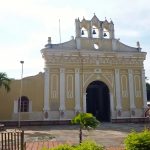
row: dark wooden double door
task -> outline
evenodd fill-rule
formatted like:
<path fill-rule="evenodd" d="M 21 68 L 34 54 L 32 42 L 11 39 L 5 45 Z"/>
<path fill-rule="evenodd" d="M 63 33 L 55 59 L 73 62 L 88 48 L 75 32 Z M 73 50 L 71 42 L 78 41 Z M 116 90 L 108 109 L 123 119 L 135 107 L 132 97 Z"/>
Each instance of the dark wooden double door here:
<path fill-rule="evenodd" d="M 99 121 L 104 122 L 109 122 L 110 120 L 110 97 L 109 90 L 107 86 L 104 82 L 98 81 L 93 81 L 92 84 L 91 82 L 87 88 L 86 93 L 87 93 L 86 100 L 86 109 L 88 113 L 92 113 Z"/>

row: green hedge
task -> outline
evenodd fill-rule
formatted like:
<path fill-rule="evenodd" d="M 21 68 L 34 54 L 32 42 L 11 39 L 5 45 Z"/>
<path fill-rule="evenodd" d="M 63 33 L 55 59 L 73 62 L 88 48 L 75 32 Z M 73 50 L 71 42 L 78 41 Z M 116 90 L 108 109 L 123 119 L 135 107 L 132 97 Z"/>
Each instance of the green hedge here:
<path fill-rule="evenodd" d="M 98 145 L 93 141 L 85 141 L 81 143 L 82 144 L 71 146 L 66 144 L 62 145 L 60 145 L 57 147 L 48 149 L 44 148 L 41 150 L 104 150 L 104 147 L 100 145 Z"/>
<path fill-rule="evenodd" d="M 138 133 L 137 132 L 133 132 L 128 135 L 125 139 L 124 142 L 126 150 L 150 150 L 150 131 L 146 129 L 146 130 L 143 131 Z"/>

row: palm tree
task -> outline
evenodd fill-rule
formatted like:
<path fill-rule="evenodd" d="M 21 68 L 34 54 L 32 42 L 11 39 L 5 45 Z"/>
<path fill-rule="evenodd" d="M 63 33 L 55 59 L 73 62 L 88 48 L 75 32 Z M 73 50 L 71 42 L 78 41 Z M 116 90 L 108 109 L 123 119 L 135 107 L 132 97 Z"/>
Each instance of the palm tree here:
<path fill-rule="evenodd" d="M 6 73 L 0 72 L 0 88 L 4 86 L 4 87 L 8 93 L 9 90 L 10 92 L 10 84 L 11 80 L 8 78 Z"/>
<path fill-rule="evenodd" d="M 90 129 L 94 129 L 101 123 L 90 113 L 79 113 L 76 117 L 75 115 L 75 119 L 74 117 L 71 122 L 74 124 L 78 124 L 80 126 L 79 131 L 79 142 L 82 143 L 82 130 L 84 129 L 89 130 Z"/>

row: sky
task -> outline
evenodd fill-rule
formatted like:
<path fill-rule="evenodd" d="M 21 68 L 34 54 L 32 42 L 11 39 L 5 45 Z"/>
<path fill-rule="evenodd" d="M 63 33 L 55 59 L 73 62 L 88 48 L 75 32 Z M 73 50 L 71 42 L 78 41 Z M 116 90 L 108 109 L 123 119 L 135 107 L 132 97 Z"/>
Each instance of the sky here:
<path fill-rule="evenodd" d="M 80 20 L 83 20 L 83 16 L 88 20 L 92 19 L 94 12 L 101 21 L 105 20 L 105 16 L 109 22 L 110 19 L 114 22 L 115 28 L 115 38 L 118 39 L 125 44 L 131 46 L 136 47 L 136 42 L 139 41 L 142 48 L 142 51 L 147 52 L 146 60 L 144 61 L 144 65 L 147 78 L 148 76 L 150 82 L 150 0 L 91 0 L 51 0 L 0 0 L 0 67 L 0 72 L 5 72 L 11 78 L 20 79 L 22 66 L 20 62 L 22 60 L 24 61 L 23 68 L 23 77 L 32 76 L 44 71 L 44 61 L 40 51 L 44 46 L 47 42 L 47 38 L 50 37 L 52 38 L 52 44 L 59 43 L 59 20 L 60 18 L 61 38 L 61 42 L 64 42 L 70 40 L 71 36 L 75 36 L 75 19 L 79 17 Z"/>

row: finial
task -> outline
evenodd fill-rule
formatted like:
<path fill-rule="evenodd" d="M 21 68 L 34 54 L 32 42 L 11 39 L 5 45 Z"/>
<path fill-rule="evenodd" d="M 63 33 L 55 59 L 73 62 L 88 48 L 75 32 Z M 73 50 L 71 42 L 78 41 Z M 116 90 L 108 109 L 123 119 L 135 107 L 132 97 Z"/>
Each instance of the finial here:
<path fill-rule="evenodd" d="M 48 37 L 48 43 L 44 46 L 47 48 L 51 48 L 52 46 L 51 41 L 51 37 Z"/>
<path fill-rule="evenodd" d="M 137 41 L 137 48 L 140 52 L 141 50 L 140 43 L 141 42 Z"/>
<path fill-rule="evenodd" d="M 48 44 L 51 44 L 51 37 L 48 37 Z"/>
<path fill-rule="evenodd" d="M 113 23 L 113 22 L 111 18 L 110 19 L 110 23 L 114 24 Z"/>
<path fill-rule="evenodd" d="M 138 40 L 137 43 L 137 47 L 140 48 L 140 44 Z"/>
<path fill-rule="evenodd" d="M 95 17 L 95 12 L 94 15 Z"/>
<path fill-rule="evenodd" d="M 106 16 L 105 18 L 105 22 L 108 22 Z"/>

